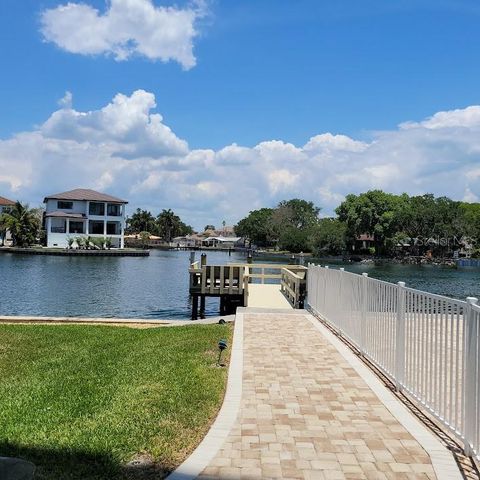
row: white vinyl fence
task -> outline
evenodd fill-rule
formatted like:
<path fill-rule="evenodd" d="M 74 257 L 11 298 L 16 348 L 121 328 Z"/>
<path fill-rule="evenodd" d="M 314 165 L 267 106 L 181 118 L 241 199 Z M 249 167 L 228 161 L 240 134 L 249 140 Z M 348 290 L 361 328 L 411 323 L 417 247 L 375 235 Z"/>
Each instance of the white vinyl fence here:
<path fill-rule="evenodd" d="M 331 325 L 396 384 L 398 390 L 404 390 L 415 398 L 464 443 L 466 454 L 480 456 L 480 347 L 479 338 L 480 308 L 476 298 L 469 297 L 465 302 L 409 288 L 402 282 L 394 284 L 371 278 L 366 274 L 360 275 L 310 264 L 308 271 L 307 295 L 309 308 Z"/>

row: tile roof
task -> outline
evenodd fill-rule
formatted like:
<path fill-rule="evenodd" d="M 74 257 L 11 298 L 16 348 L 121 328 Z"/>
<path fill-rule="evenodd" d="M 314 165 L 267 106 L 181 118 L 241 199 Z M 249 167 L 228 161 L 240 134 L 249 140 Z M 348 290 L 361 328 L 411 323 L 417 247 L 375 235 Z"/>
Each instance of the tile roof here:
<path fill-rule="evenodd" d="M 55 211 L 49 213 L 45 215 L 46 217 L 65 218 L 73 218 L 86 219 L 86 215 L 81 213 L 71 213 L 59 211 Z"/>
<path fill-rule="evenodd" d="M 4 197 L 0 196 L 0 205 L 3 206 L 11 206 L 15 205 L 15 202 L 8 199 Z"/>
<path fill-rule="evenodd" d="M 47 196 L 44 200 L 44 204 L 48 199 L 65 200 L 92 201 L 106 202 L 121 203 L 128 203 L 127 201 L 102 193 L 89 189 L 75 189 L 73 190 Z"/>

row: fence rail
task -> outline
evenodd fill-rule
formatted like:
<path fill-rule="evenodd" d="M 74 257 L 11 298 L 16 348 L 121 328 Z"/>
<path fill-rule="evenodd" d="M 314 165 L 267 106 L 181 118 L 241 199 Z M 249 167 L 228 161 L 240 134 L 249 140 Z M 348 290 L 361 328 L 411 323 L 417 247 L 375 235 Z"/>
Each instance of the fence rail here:
<path fill-rule="evenodd" d="M 371 278 L 366 274 L 360 275 L 310 264 L 308 269 L 307 286 L 309 307 L 331 325 L 396 384 L 397 389 L 406 391 L 411 395 L 463 442 L 466 454 L 480 456 L 480 344 L 479 339 L 480 307 L 477 299 L 470 297 L 463 301 L 408 288 L 401 282 L 394 284 Z"/>

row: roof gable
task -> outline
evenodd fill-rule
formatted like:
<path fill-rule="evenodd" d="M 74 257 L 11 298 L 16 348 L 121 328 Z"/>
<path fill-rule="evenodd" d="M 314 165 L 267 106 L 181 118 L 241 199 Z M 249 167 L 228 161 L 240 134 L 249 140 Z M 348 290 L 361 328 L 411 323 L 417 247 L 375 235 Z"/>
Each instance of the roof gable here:
<path fill-rule="evenodd" d="M 15 205 L 15 202 L 4 197 L 0 196 L 0 206 L 11 206 Z"/>
<path fill-rule="evenodd" d="M 89 189 L 76 189 L 69 191 L 55 194 L 45 197 L 44 202 L 51 199 L 60 200 L 95 201 L 104 202 L 121 203 L 125 204 L 128 203 L 127 201 L 99 192 Z"/>

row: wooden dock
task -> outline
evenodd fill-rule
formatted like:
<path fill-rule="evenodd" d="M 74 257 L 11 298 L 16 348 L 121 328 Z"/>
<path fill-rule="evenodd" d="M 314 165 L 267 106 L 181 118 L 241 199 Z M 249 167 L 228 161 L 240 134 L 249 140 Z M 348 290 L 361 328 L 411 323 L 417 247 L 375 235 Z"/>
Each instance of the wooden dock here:
<path fill-rule="evenodd" d="M 234 313 L 237 307 L 278 308 L 302 308 L 306 294 L 306 280 L 307 268 L 303 266 L 291 265 L 240 263 L 233 263 L 225 265 L 206 265 L 206 257 L 205 260 L 191 263 L 189 271 L 190 275 L 190 282 L 189 291 L 192 298 L 192 320 L 205 315 L 205 297 L 220 297 L 220 315 Z"/>

